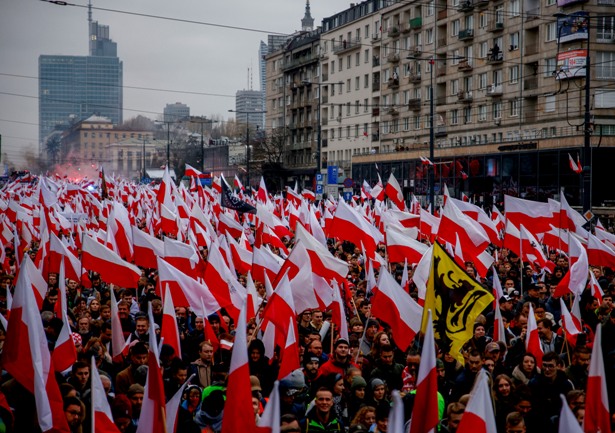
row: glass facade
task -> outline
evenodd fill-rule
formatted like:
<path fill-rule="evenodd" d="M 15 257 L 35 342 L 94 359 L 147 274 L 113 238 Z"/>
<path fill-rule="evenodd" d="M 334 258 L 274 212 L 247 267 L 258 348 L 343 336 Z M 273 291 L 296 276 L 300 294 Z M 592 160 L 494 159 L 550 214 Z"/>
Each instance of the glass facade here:
<path fill-rule="evenodd" d="M 123 65 L 118 57 L 42 55 L 39 60 L 39 138 L 41 143 L 57 124 L 65 124 L 72 115 L 76 121 L 82 120 L 94 114 L 108 118 L 116 125 L 122 123 L 123 94 Z"/>
<path fill-rule="evenodd" d="M 490 206 L 494 199 L 498 204 L 503 203 L 504 194 L 545 202 L 548 198 L 558 199 L 561 188 L 564 188 L 567 201 L 574 206 L 580 206 L 582 201 L 582 176 L 576 174 L 570 169 L 568 155 L 582 154 L 582 148 L 539 151 L 460 156 L 434 159 L 435 194 L 441 194 L 445 183 L 453 196 L 460 197 L 462 191 L 476 202 Z M 384 182 L 392 172 L 408 196 L 411 192 L 418 196 L 426 196 L 428 192 L 428 174 L 429 166 L 423 165 L 420 160 L 401 160 L 389 162 L 377 162 L 380 175 Z M 594 206 L 612 206 L 615 201 L 615 190 L 598 178 L 597 173 L 609 173 L 609 161 L 615 160 L 615 149 L 598 148 L 593 150 L 591 164 L 594 175 L 592 181 L 592 202 Z M 364 178 L 373 185 L 378 179 L 378 172 L 375 163 L 352 165 L 352 175 L 355 185 L 359 188 Z"/>

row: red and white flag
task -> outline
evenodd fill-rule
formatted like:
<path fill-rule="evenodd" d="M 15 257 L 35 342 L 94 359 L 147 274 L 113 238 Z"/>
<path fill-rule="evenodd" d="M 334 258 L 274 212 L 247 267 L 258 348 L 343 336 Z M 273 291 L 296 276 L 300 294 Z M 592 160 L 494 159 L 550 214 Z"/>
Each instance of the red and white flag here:
<path fill-rule="evenodd" d="M 404 211 L 406 207 L 405 203 L 402 189 L 399 184 L 392 172 L 389 178 L 385 187 L 385 194 L 391 201 L 399 210 Z"/>
<path fill-rule="evenodd" d="M 163 310 L 161 332 L 161 336 L 164 340 L 164 343 L 170 345 L 175 351 L 176 356 L 181 359 L 182 355 L 179 333 L 173 300 L 171 294 L 168 283 L 165 286 Z M 149 332 L 153 332 L 153 328 L 150 328 Z"/>
<path fill-rule="evenodd" d="M 583 170 L 583 168 L 580 162 L 579 155 L 577 155 L 577 161 L 574 161 L 574 160 L 570 154 L 568 153 L 569 160 L 569 164 L 570 168 L 573 172 L 577 174 L 581 174 Z"/>
<path fill-rule="evenodd" d="M 162 373 L 162 369 L 160 365 L 158 344 L 156 338 L 156 333 L 151 329 L 149 333 L 149 342 L 148 365 L 147 375 L 141 411 L 137 428 L 136 433 L 167 433 L 166 414 L 166 401 Z M 150 325 L 154 323 L 152 311 L 150 302 L 149 307 L 149 317 Z"/>
<path fill-rule="evenodd" d="M 575 236 L 570 236 L 570 246 L 569 253 L 571 265 L 568 271 L 556 287 L 554 297 L 559 297 L 569 292 L 580 296 L 587 286 L 589 262 L 585 248 Z"/>
<path fill-rule="evenodd" d="M 587 256 L 590 265 L 608 267 L 615 270 L 615 251 L 606 244 L 602 242 L 595 236 L 588 232 Z"/>
<path fill-rule="evenodd" d="M 495 297 L 495 306 L 494 308 L 495 312 L 494 316 L 493 335 L 493 341 L 498 342 L 500 341 L 507 345 L 506 337 L 506 333 L 502 317 L 499 301 L 499 297 Z M 494 279 L 498 279 L 497 274 L 494 274 Z"/>
<path fill-rule="evenodd" d="M 295 370 L 301 367 L 300 363 L 298 346 L 297 342 L 296 325 L 294 318 L 288 318 L 291 322 L 288 327 L 288 332 L 284 348 L 281 348 L 280 355 L 281 360 L 278 375 L 278 380 L 280 380 L 287 376 Z"/>
<path fill-rule="evenodd" d="M 559 422 L 558 433 L 583 433 L 583 430 L 580 425 L 576 417 L 573 413 L 564 395 L 560 394 L 561 404 L 561 409 L 559 418 Z"/>
<path fill-rule="evenodd" d="M 127 262 L 120 258 L 117 254 L 87 235 L 85 235 L 83 240 L 82 259 L 82 264 L 83 268 L 93 271 L 98 272 L 103 281 L 122 287 L 127 288 L 137 287 L 139 278 L 141 277 L 141 271 L 138 267 Z"/>
<path fill-rule="evenodd" d="M 94 357 L 92 357 L 90 378 L 91 384 L 91 417 L 92 433 L 119 433 L 119 429 L 115 424 L 105 390 L 101 380 L 100 376 Z"/>
<path fill-rule="evenodd" d="M 296 227 L 296 242 L 300 240 L 302 244 L 306 249 L 308 253 L 313 272 L 328 281 L 335 280 L 342 283 L 346 278 L 348 271 L 348 264 L 334 256 L 330 253 L 327 247 L 318 242 L 304 227 L 299 224 Z"/>
<path fill-rule="evenodd" d="M 176 423 L 179 406 L 183 401 L 182 397 L 185 389 L 196 375 L 197 374 L 192 374 L 182 385 L 166 404 L 166 424 L 168 433 L 175 433 L 176 429 Z"/>
<path fill-rule="evenodd" d="M 257 433 L 280 433 L 280 405 L 279 386 L 279 382 L 275 380 L 273 388 L 269 396 L 269 399 L 262 414 L 257 423 Z"/>
<path fill-rule="evenodd" d="M 124 337 L 121 322 L 119 316 L 117 303 L 113 288 L 111 288 L 110 291 L 111 324 L 112 334 L 112 339 L 111 343 L 112 347 L 112 357 L 115 358 L 119 357 L 125 349 L 127 343 Z"/>
<path fill-rule="evenodd" d="M 589 288 L 592 296 L 598 300 L 599 304 L 602 304 L 602 300 L 604 293 L 595 276 L 593 272 L 590 272 L 590 281 Z"/>
<path fill-rule="evenodd" d="M 533 308 L 530 303 L 529 309 L 527 327 L 526 333 L 525 340 L 526 351 L 534 355 L 537 364 L 539 368 L 542 367 L 542 360 L 543 352 L 538 332 L 536 320 Z"/>
<path fill-rule="evenodd" d="M 489 384 L 489 379 L 485 370 L 481 370 L 478 374 L 467 406 L 457 429 L 457 433 L 491 433 L 497 431 L 493 406 Z"/>
<path fill-rule="evenodd" d="M 611 419 L 609 411 L 609 405 L 606 381 L 605 377 L 606 375 L 602 350 L 602 325 L 598 325 L 596 328 L 589 369 L 586 393 L 586 409 L 584 423 L 584 431 L 587 433 L 592 433 L 596 432 L 605 433 L 611 432 Z"/>
<path fill-rule="evenodd" d="M 136 265 L 148 268 L 157 268 L 157 257 L 164 257 L 164 242 L 157 238 L 134 226 L 132 226 L 132 231 L 134 254 L 134 260 Z"/>
<path fill-rule="evenodd" d="M 532 227 L 532 231 L 537 234 L 545 232 L 549 230 L 550 226 L 554 221 L 551 207 L 549 203 L 545 203 L 527 200 L 505 195 L 505 213 L 507 221 L 512 223 L 516 227 L 523 225 L 527 227 Z"/>
<path fill-rule="evenodd" d="M 347 205 L 343 200 L 340 200 L 334 216 L 329 236 L 350 241 L 357 246 L 363 244 L 369 257 L 373 259 L 376 249 L 376 245 L 383 240 L 382 234 L 362 216 L 358 214 L 356 210 Z"/>
<path fill-rule="evenodd" d="M 436 369 L 436 358 L 435 345 L 433 331 L 433 326 L 427 326 L 421 356 L 417 379 L 415 402 L 412 415 L 410 427 L 410 433 L 427 433 L 432 432 L 439 422 L 438 403 L 438 375 Z M 432 317 L 431 310 L 428 310 L 428 323 L 432 323 Z"/>
<path fill-rule="evenodd" d="M 420 330 L 423 311 L 422 307 L 412 299 L 408 293 L 407 294 L 386 269 L 381 269 L 377 287 L 373 290 L 374 294 L 372 298 L 372 315 L 381 319 L 390 325 L 395 341 L 400 349 L 405 350 L 412 342 L 415 336 Z"/>
<path fill-rule="evenodd" d="M 227 404 L 224 411 L 222 423 L 222 433 L 251 432 L 255 431 L 256 426 L 253 407 L 252 406 L 252 394 L 250 385 L 246 331 L 246 304 L 241 309 L 239 315 L 236 328 L 235 342 L 230 363 L 230 368 L 227 383 L 226 396 L 233 395 L 233 400 L 232 404 Z"/>
<path fill-rule="evenodd" d="M 563 298 L 560 298 L 560 305 L 562 322 L 562 326 L 565 332 L 565 336 L 568 341 L 572 346 L 572 347 L 576 347 L 576 343 L 577 337 L 581 332 L 581 323 L 571 314 L 566 305 Z"/>
<path fill-rule="evenodd" d="M 394 263 L 401 263 L 405 260 L 411 264 L 415 264 L 419 262 L 429 247 L 423 243 L 413 239 L 404 232 L 393 227 L 387 228 L 385 233 L 388 257 L 389 262 Z"/>
<path fill-rule="evenodd" d="M 17 280 L 8 327 L 10 331 L 6 335 L 2 356 L 2 367 L 20 384 L 29 392 L 34 395 L 36 410 L 39 426 L 43 432 L 64 432 L 69 433 L 66 417 L 64 413 L 62 397 L 54 373 L 54 369 L 45 334 L 30 280 L 28 269 L 35 267 L 27 254 L 22 263 L 22 267 Z"/>

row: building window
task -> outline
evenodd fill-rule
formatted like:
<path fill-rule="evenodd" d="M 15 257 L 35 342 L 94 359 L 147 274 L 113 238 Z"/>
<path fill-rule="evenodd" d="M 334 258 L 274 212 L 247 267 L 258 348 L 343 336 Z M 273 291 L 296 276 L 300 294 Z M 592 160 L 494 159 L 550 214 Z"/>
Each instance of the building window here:
<path fill-rule="evenodd" d="M 421 129 L 421 117 L 419 116 L 414 116 L 413 121 L 415 131 Z"/>
<path fill-rule="evenodd" d="M 479 122 L 483 122 L 487 120 L 487 106 L 485 105 L 479 105 L 478 108 L 478 120 Z"/>
<path fill-rule="evenodd" d="M 452 36 L 458 36 L 460 28 L 460 22 L 457 18 L 456 20 L 453 20 L 451 24 L 451 32 Z"/>
<path fill-rule="evenodd" d="M 359 90 L 360 88 L 360 77 L 358 76 L 356 77 L 355 78 L 355 90 Z"/>
<path fill-rule="evenodd" d="M 482 73 L 478 75 L 479 85 L 478 89 L 482 90 L 486 89 L 487 85 L 487 73 Z"/>
<path fill-rule="evenodd" d="M 545 112 L 555 112 L 556 106 L 556 96 L 554 95 L 549 95 L 545 97 Z"/>
<path fill-rule="evenodd" d="M 346 84 L 346 90 L 347 88 L 346 92 L 349 93 L 351 90 L 351 80 L 349 79 L 347 79 Z"/>
<path fill-rule="evenodd" d="M 364 107 L 364 112 L 368 112 L 369 108 L 368 104 L 368 100 L 369 99 L 365 98 L 363 103 Z"/>
<path fill-rule="evenodd" d="M 556 58 L 548 58 L 546 59 L 545 60 L 545 67 L 544 76 L 547 77 L 554 77 L 554 76 L 556 72 Z"/>
<path fill-rule="evenodd" d="M 548 42 L 556 40 L 557 34 L 557 25 L 556 21 L 551 23 L 547 23 L 546 28 L 546 34 L 545 41 Z"/>
<path fill-rule="evenodd" d="M 554 5 L 556 4 L 556 0 L 546 0 L 546 5 L 549 6 Z"/>
<path fill-rule="evenodd" d="M 426 43 L 429 44 L 433 44 L 434 40 L 434 34 L 433 29 L 430 28 L 426 30 Z"/>
<path fill-rule="evenodd" d="M 370 59 L 370 51 L 369 49 L 365 49 L 364 52 L 364 63 L 369 63 Z"/>
<path fill-rule="evenodd" d="M 369 86 L 369 74 L 365 74 L 364 77 L 364 88 L 368 88 Z"/>
<path fill-rule="evenodd" d="M 349 116 L 350 116 L 351 112 L 351 104 L 352 103 L 348 102 L 346 104 L 346 115 Z"/>
<path fill-rule="evenodd" d="M 370 37 L 370 27 L 368 23 L 364 28 L 364 38 L 366 38 L 366 39 Z"/>
<path fill-rule="evenodd" d="M 463 118 L 464 124 L 467 124 L 472 123 L 472 107 L 465 107 L 463 111 Z"/>
<path fill-rule="evenodd" d="M 518 16 L 520 13 L 520 0 L 511 0 L 509 4 L 510 8 L 510 14 L 513 16 Z"/>
<path fill-rule="evenodd" d="M 517 84 L 519 79 L 519 66 L 517 65 L 513 65 L 515 66 L 510 67 L 509 74 L 510 74 L 509 78 L 510 84 Z"/>
<path fill-rule="evenodd" d="M 408 131 L 409 129 L 409 117 L 405 117 L 404 119 L 403 117 L 403 131 Z"/>
<path fill-rule="evenodd" d="M 451 125 L 457 125 L 458 123 L 458 109 L 455 109 L 451 110 Z"/>
<path fill-rule="evenodd" d="M 455 79 L 450 81 L 450 94 L 453 95 L 457 95 L 459 91 L 459 80 Z"/>
<path fill-rule="evenodd" d="M 488 17 L 486 13 L 480 13 L 479 18 L 479 28 L 486 28 L 488 25 Z"/>
<path fill-rule="evenodd" d="M 427 6 L 426 16 L 433 16 L 435 12 L 435 2 L 434 0 L 430 0 Z"/>
<path fill-rule="evenodd" d="M 355 114 L 359 114 L 359 108 L 360 104 L 358 100 L 356 100 L 355 103 Z"/>
<path fill-rule="evenodd" d="M 519 116 L 519 112 L 520 102 L 518 99 L 514 99 L 510 101 L 510 116 L 513 117 L 517 117 Z"/>
<path fill-rule="evenodd" d="M 493 119 L 501 119 L 502 115 L 502 105 L 501 101 L 497 101 L 492 104 L 492 111 Z"/>
<path fill-rule="evenodd" d="M 355 66 L 359 66 L 360 64 L 360 52 L 357 52 L 355 55 Z"/>
<path fill-rule="evenodd" d="M 611 16 L 606 17 L 597 17 L 593 19 L 597 21 L 596 30 L 596 37 L 598 42 L 612 42 L 615 38 L 615 17 Z"/>
<path fill-rule="evenodd" d="M 480 43 L 479 48 L 479 57 L 482 58 L 486 58 L 488 55 L 489 51 L 488 46 L 488 42 L 486 41 L 484 41 Z"/>
<path fill-rule="evenodd" d="M 332 60 L 330 66 L 331 74 L 333 75 L 335 72 L 335 62 L 336 61 Z"/>
<path fill-rule="evenodd" d="M 510 34 L 510 44 L 509 51 L 518 50 L 519 44 L 519 32 L 515 32 Z"/>
<path fill-rule="evenodd" d="M 615 78 L 615 52 L 596 52 L 596 77 L 603 79 L 610 79 Z"/>

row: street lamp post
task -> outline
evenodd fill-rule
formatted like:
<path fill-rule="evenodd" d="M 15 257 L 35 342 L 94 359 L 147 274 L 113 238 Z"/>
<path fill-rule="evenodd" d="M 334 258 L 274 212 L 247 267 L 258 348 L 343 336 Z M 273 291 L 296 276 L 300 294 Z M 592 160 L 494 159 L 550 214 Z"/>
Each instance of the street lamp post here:
<path fill-rule="evenodd" d="M 204 124 L 208 123 L 209 124 L 217 123 L 217 120 L 209 119 L 203 116 L 188 119 L 192 123 L 200 123 L 201 138 L 200 142 L 201 148 L 201 171 L 204 172 L 205 170 L 205 163 L 204 158 L 205 160 L 204 143 Z M 194 120 L 198 118 L 200 120 Z"/>
<path fill-rule="evenodd" d="M 227 110 L 230 112 L 238 114 L 246 114 L 246 156 L 247 160 L 246 163 L 246 183 L 249 188 L 250 186 L 250 166 L 251 154 L 249 132 L 249 114 L 263 114 L 267 112 L 263 110 Z"/>
<path fill-rule="evenodd" d="M 585 105 L 584 112 L 584 123 L 583 121 L 584 133 L 583 162 L 582 182 L 583 194 L 583 212 L 591 211 L 592 207 L 591 181 L 592 175 L 591 158 L 592 160 L 591 147 L 591 135 L 592 131 L 591 124 L 590 99 L 591 99 L 590 74 L 590 15 L 582 15 L 586 19 L 587 41 L 585 61 L 585 86 L 584 101 Z M 576 14 L 557 13 L 552 16 L 558 18 L 558 54 L 562 27 L 571 24 L 563 19 L 560 26 L 559 20 L 573 16 L 580 17 Z"/>

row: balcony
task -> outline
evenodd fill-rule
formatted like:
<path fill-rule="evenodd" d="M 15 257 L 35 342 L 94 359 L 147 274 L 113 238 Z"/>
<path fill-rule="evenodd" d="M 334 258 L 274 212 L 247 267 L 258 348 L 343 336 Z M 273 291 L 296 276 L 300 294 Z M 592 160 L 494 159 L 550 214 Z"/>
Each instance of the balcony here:
<path fill-rule="evenodd" d="M 321 125 L 323 126 L 327 126 L 328 124 L 328 119 L 325 117 L 321 117 Z"/>
<path fill-rule="evenodd" d="M 489 0 L 475 0 L 475 2 L 474 3 L 477 8 L 484 8 L 488 6 L 489 2 Z"/>
<path fill-rule="evenodd" d="M 375 117 L 379 116 L 380 115 L 380 111 L 379 107 L 374 107 L 376 108 L 372 108 L 372 116 Z"/>
<path fill-rule="evenodd" d="M 525 55 L 528 56 L 538 54 L 538 44 L 536 43 L 533 44 L 525 46 Z"/>
<path fill-rule="evenodd" d="M 376 56 L 373 57 L 372 65 L 373 67 L 377 67 L 380 66 L 380 58 Z"/>
<path fill-rule="evenodd" d="M 422 17 L 416 17 L 410 20 L 410 28 L 413 29 L 420 29 L 422 26 Z"/>
<path fill-rule="evenodd" d="M 324 147 L 328 147 L 328 139 L 322 139 L 321 142 L 321 147 L 326 148 Z"/>
<path fill-rule="evenodd" d="M 414 98 L 408 100 L 408 109 L 414 111 L 419 111 L 421 108 L 421 98 Z"/>
<path fill-rule="evenodd" d="M 400 30 L 402 34 L 405 34 L 410 32 L 411 28 L 410 23 L 406 23 L 408 24 L 402 24 Z"/>
<path fill-rule="evenodd" d="M 473 99 L 472 92 L 468 91 L 461 91 L 457 93 L 458 100 L 459 102 L 470 103 L 471 103 Z"/>
<path fill-rule="evenodd" d="M 437 77 L 441 77 L 446 75 L 447 71 L 446 65 L 441 65 L 436 67 L 436 75 Z"/>
<path fill-rule="evenodd" d="M 380 89 L 380 82 L 378 81 L 373 81 L 372 84 L 372 91 L 379 91 Z"/>
<path fill-rule="evenodd" d="M 397 78 L 389 78 L 387 85 L 389 89 L 395 89 L 399 88 L 399 79 Z"/>
<path fill-rule="evenodd" d="M 447 9 L 442 9 L 437 12 L 437 20 L 443 20 L 447 18 Z"/>
<path fill-rule="evenodd" d="M 497 64 L 501 64 L 503 61 L 503 53 L 499 51 L 493 52 L 493 48 L 489 54 L 487 58 L 487 64 L 491 64 L 492 65 Z"/>
<path fill-rule="evenodd" d="M 408 56 L 417 58 L 421 56 L 422 54 L 422 46 L 418 45 L 409 49 Z"/>
<path fill-rule="evenodd" d="M 328 99 L 329 99 L 328 95 L 322 95 L 321 98 L 321 104 L 326 104 L 328 103 Z"/>
<path fill-rule="evenodd" d="M 410 83 L 417 84 L 421 83 L 421 74 L 419 73 L 411 73 L 408 78 L 408 80 Z"/>
<path fill-rule="evenodd" d="M 458 70 L 464 72 L 471 72 L 473 69 L 472 63 L 467 60 L 462 60 L 458 65 Z"/>
<path fill-rule="evenodd" d="M 540 8 L 535 8 L 526 12 L 525 22 L 526 21 L 527 22 L 536 20 L 540 18 Z"/>
<path fill-rule="evenodd" d="M 503 31 L 504 29 L 504 23 L 500 21 L 493 21 L 489 23 L 488 27 L 488 31 L 492 32 L 496 32 Z"/>
<path fill-rule="evenodd" d="M 399 53 L 389 53 L 387 56 L 387 61 L 391 63 L 396 63 L 400 61 L 400 57 Z"/>
<path fill-rule="evenodd" d="M 464 12 L 469 12 L 473 10 L 474 9 L 474 5 L 472 1 L 470 0 L 462 0 L 459 4 L 458 9 L 459 11 Z"/>
<path fill-rule="evenodd" d="M 374 142 L 379 141 L 380 137 L 379 138 L 379 133 L 372 133 L 371 137 L 371 141 Z"/>
<path fill-rule="evenodd" d="M 458 35 L 458 39 L 461 41 L 472 40 L 474 36 L 474 34 L 473 29 L 463 29 L 465 30 L 461 30 Z"/>
<path fill-rule="evenodd" d="M 446 47 L 447 43 L 447 38 L 445 35 L 444 37 L 438 38 L 437 41 L 437 48 L 439 48 Z"/>
<path fill-rule="evenodd" d="M 387 36 L 390 38 L 394 38 L 399 36 L 400 35 L 400 31 L 398 27 L 394 26 L 390 27 L 389 27 L 387 31 Z"/>
<path fill-rule="evenodd" d="M 382 35 L 378 32 L 377 32 L 373 34 L 372 35 L 372 41 L 376 41 L 380 40 L 381 36 Z"/>
<path fill-rule="evenodd" d="M 538 88 L 538 76 L 533 76 L 535 77 L 531 77 L 524 79 L 524 90 L 528 91 L 529 90 L 534 90 Z"/>
<path fill-rule="evenodd" d="M 487 96 L 493 97 L 497 97 L 502 96 L 503 92 L 503 87 L 500 83 L 500 85 L 491 84 L 493 85 L 488 86 L 487 91 Z"/>
<path fill-rule="evenodd" d="M 322 76 L 322 82 L 327 82 L 328 80 L 328 73 L 323 73 Z"/>
<path fill-rule="evenodd" d="M 446 137 L 447 135 L 447 129 L 445 125 L 436 125 L 435 129 L 434 134 L 436 138 Z"/>
<path fill-rule="evenodd" d="M 339 55 L 346 53 L 353 50 L 361 47 L 361 38 L 355 38 L 351 40 L 342 40 L 344 41 L 334 43 L 332 50 L 334 54 Z"/>
<path fill-rule="evenodd" d="M 387 110 L 387 114 L 393 116 L 397 116 L 399 115 L 399 111 L 394 107 L 389 107 Z"/>
<path fill-rule="evenodd" d="M 302 57 L 296 58 L 284 63 L 282 66 L 282 70 L 285 71 L 292 69 L 298 68 L 314 62 L 318 62 L 320 58 L 316 55 L 314 56 L 308 55 Z"/>

